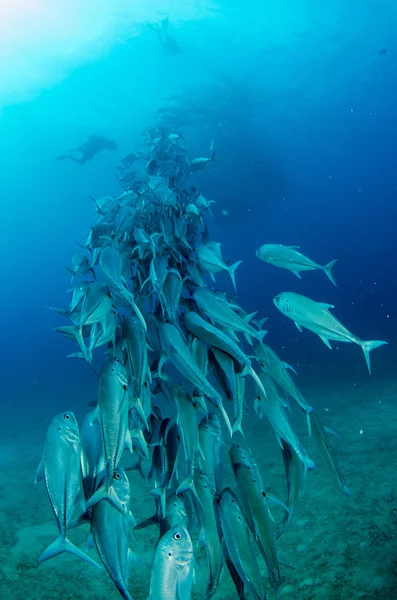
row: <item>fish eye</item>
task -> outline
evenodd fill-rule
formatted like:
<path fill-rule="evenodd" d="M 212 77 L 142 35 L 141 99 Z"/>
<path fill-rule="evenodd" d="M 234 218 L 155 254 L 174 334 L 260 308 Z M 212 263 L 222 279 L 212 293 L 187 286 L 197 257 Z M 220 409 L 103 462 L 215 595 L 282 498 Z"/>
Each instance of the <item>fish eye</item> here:
<path fill-rule="evenodd" d="M 65 413 L 63 416 L 64 419 L 68 421 L 69 419 L 70 421 L 70 417 L 68 413 Z"/>
<path fill-rule="evenodd" d="M 233 504 L 237 504 L 237 502 L 235 498 L 233 497 L 231 497 L 232 502 Z"/>
<path fill-rule="evenodd" d="M 117 364 L 120 364 L 120 359 L 118 358 L 116 358 L 114 359 Z"/>
<path fill-rule="evenodd" d="M 178 495 L 177 493 L 177 497 L 181 499 L 183 496 L 180 492 Z"/>
<path fill-rule="evenodd" d="M 120 480 L 120 474 L 117 472 L 115 472 L 114 475 L 114 479 L 119 480 Z"/>
<path fill-rule="evenodd" d="M 280 302 L 280 296 L 277 296 L 276 298 L 276 302 Z"/>
<path fill-rule="evenodd" d="M 180 540 L 182 537 L 180 533 L 178 532 L 177 532 L 173 535 L 173 539 L 176 540 Z"/>
<path fill-rule="evenodd" d="M 208 415 L 208 419 L 209 421 L 213 421 L 214 419 L 213 415 Z"/>

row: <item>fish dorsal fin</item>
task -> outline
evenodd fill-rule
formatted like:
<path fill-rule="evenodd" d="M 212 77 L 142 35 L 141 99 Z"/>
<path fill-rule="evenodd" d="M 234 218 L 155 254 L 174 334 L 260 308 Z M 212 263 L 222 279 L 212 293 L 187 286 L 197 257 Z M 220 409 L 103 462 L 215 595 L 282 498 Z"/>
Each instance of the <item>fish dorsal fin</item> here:
<path fill-rule="evenodd" d="M 328 311 L 329 309 L 333 309 L 334 307 L 335 306 L 327 303 L 318 303 L 321 308 Z"/>

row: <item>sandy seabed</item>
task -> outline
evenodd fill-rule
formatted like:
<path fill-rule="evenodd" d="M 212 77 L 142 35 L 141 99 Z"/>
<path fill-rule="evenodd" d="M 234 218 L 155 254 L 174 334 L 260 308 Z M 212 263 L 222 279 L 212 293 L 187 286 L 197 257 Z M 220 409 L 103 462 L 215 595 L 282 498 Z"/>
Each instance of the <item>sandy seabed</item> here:
<path fill-rule="evenodd" d="M 304 424 L 298 413 L 294 413 L 293 423 L 305 442 L 310 456 L 316 461 L 317 469 L 308 475 L 305 493 L 298 505 L 290 527 L 278 542 L 283 584 L 278 598 L 288 600 L 352 600 L 363 598 L 374 600 L 397 600 L 397 382 L 384 381 L 361 386 L 328 387 L 328 391 L 305 390 L 308 400 L 316 407 L 323 423 L 341 435 L 342 441 L 332 438 L 332 444 L 351 491 L 350 498 L 342 495 L 331 474 L 312 444 L 308 445 Z M 121 597 L 105 571 L 101 572 L 71 556 L 63 555 L 39 565 L 38 556 L 56 538 L 57 529 L 43 484 L 33 485 L 34 474 L 39 460 L 46 427 L 44 422 L 41 430 L 21 433 L 4 432 L 0 438 L 0 600 L 117 600 Z M 281 454 L 272 432 L 267 424 L 247 415 L 245 421 L 246 437 L 260 469 L 268 491 L 285 499 L 285 479 Z M 148 595 L 151 559 L 158 532 L 156 526 L 135 532 L 132 548 L 140 560 L 139 568 L 132 569 L 129 587 L 132 597 L 137 600 L 146 599 Z M 149 494 L 150 487 L 135 473 L 131 473 L 132 509 L 137 522 L 151 514 L 154 503 Z M 196 578 L 192 599 L 204 598 L 208 574 L 205 552 L 201 547 L 197 552 Z M 226 569 L 214 600 L 234 600 L 238 596 Z M 88 526 L 70 532 L 70 539 L 84 549 Z M 225 484 L 233 483 L 228 458 L 225 452 Z M 272 511 L 278 523 L 283 513 L 276 506 Z M 272 600 L 273 594 L 266 578 L 267 597 Z M 266 568 L 261 560 L 264 578 Z"/>

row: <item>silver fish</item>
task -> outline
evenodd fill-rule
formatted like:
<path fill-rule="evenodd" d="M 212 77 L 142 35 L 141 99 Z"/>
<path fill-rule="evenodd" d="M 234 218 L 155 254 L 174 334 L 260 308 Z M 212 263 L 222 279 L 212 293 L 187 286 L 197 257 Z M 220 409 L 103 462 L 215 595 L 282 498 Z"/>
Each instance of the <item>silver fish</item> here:
<path fill-rule="evenodd" d="M 229 266 L 223 260 L 221 250 L 221 244 L 214 242 L 208 242 L 202 243 L 196 248 L 196 250 L 199 263 L 203 270 L 208 272 L 214 280 L 214 274 L 224 270 L 224 271 L 228 272 L 234 287 L 236 290 L 235 271 L 242 261 L 239 261 Z"/>
<path fill-rule="evenodd" d="M 281 440 L 281 444 L 282 454 L 287 482 L 287 505 L 288 511 L 285 511 L 283 523 L 277 537 L 279 537 L 286 529 L 290 522 L 295 511 L 296 506 L 299 499 L 303 494 L 306 471 L 302 462 L 296 453 L 293 447 L 284 440 Z"/>
<path fill-rule="evenodd" d="M 332 273 L 333 268 L 339 259 L 333 260 L 326 265 L 322 266 L 299 252 L 299 246 L 285 246 L 281 244 L 265 244 L 256 251 L 256 256 L 266 263 L 289 270 L 300 279 L 301 277 L 300 273 L 306 271 L 322 270 L 327 276 L 336 287 L 336 283 Z"/>
<path fill-rule="evenodd" d="M 186 528 L 182 524 L 178 524 L 171 528 L 161 537 L 156 546 L 151 572 L 150 593 L 148 600 L 190 600 L 193 575 L 193 548 L 190 536 Z"/>
<path fill-rule="evenodd" d="M 92 509 L 91 534 L 94 543 L 100 557 L 110 577 L 125 600 L 133 600 L 128 590 L 128 581 L 129 569 L 134 557 L 129 547 L 130 532 L 129 527 L 133 522 L 133 518 L 130 512 L 130 488 L 127 476 L 123 470 L 119 468 L 113 472 L 113 488 L 124 510 L 125 515 L 119 510 L 107 499 L 100 500 Z"/>
<path fill-rule="evenodd" d="M 320 452 L 323 458 L 327 464 L 331 472 L 334 476 L 341 490 L 345 495 L 350 496 L 350 491 L 347 485 L 343 474 L 340 469 L 333 452 L 329 445 L 327 432 L 318 417 L 313 413 L 309 415 L 313 437 Z"/>
<path fill-rule="evenodd" d="M 219 537 L 217 515 L 215 505 L 216 495 L 216 491 L 205 472 L 201 470 L 197 470 L 194 479 L 194 483 L 197 494 L 196 508 L 201 528 L 200 538 L 205 544 L 207 554 L 210 576 L 205 595 L 206 600 L 212 599 L 218 588 L 223 566 L 223 558 L 221 542 Z"/>
<path fill-rule="evenodd" d="M 219 505 L 220 525 L 224 542 L 228 556 L 244 585 L 256 600 L 263 600 L 266 598 L 263 586 L 261 574 L 254 549 L 252 544 L 248 525 L 245 519 L 243 512 L 235 495 L 230 488 L 225 488 L 221 493 L 219 499 Z"/>
<path fill-rule="evenodd" d="M 316 302 L 302 295 L 290 292 L 283 292 L 275 297 L 273 301 L 275 305 L 282 313 L 295 322 L 298 329 L 306 328 L 317 334 L 328 347 L 331 348 L 330 340 L 342 342 L 354 343 L 360 346 L 363 351 L 369 372 L 371 373 L 370 358 L 370 352 L 375 349 L 388 343 L 384 341 L 364 341 L 351 333 L 328 311 L 335 307 L 329 304 Z"/>
<path fill-rule="evenodd" d="M 119 358 L 108 358 L 102 369 L 99 378 L 98 403 L 93 420 L 98 420 L 101 427 L 104 456 L 106 467 L 105 485 L 97 490 L 87 503 L 86 508 L 90 508 L 103 498 L 108 498 L 114 502 L 116 506 L 120 506 L 117 496 L 112 488 L 113 474 L 120 461 L 125 445 L 128 440 L 131 449 L 131 441 L 128 426 L 128 408 L 127 379 L 124 367 Z"/>
<path fill-rule="evenodd" d="M 293 398 L 306 413 L 311 413 L 313 409 L 302 395 L 288 371 L 291 370 L 295 372 L 291 366 L 281 360 L 277 355 L 270 347 L 263 343 L 261 344 L 257 343 L 254 347 L 255 353 L 263 371 L 269 375 L 285 393 Z"/>
<path fill-rule="evenodd" d="M 187 380 L 201 391 L 221 412 L 230 433 L 231 427 L 229 419 L 223 405 L 221 396 L 209 382 L 204 375 L 199 369 L 190 350 L 177 327 L 170 323 L 163 323 L 160 329 L 162 344 L 167 357 L 170 361 Z M 159 366 L 159 373 L 161 369 L 164 359 Z"/>
<path fill-rule="evenodd" d="M 43 562 L 64 552 L 68 552 L 89 563 L 100 568 L 91 558 L 69 541 L 67 537 L 67 529 L 70 523 L 77 499 L 82 490 L 81 463 L 81 446 L 77 421 L 72 412 L 65 412 L 54 417 L 48 428 L 44 443 L 42 458 L 38 466 L 35 479 L 36 483 L 44 479 L 46 489 L 57 523 L 59 531 L 59 536 L 41 555 L 39 561 Z"/>
<path fill-rule="evenodd" d="M 278 559 L 272 521 L 266 499 L 266 493 L 260 473 L 250 452 L 238 444 L 233 444 L 229 453 L 234 474 L 237 481 L 240 493 L 240 497 L 245 516 L 264 559 L 266 563 L 270 582 L 273 588 L 277 590 L 281 583 Z"/>
<path fill-rule="evenodd" d="M 262 396 L 260 390 L 257 398 L 256 409 L 257 414 L 261 417 L 265 415 L 276 434 L 280 444 L 283 439 L 293 447 L 295 452 L 303 463 L 306 470 L 315 468 L 315 463 L 311 460 L 294 431 L 284 411 L 282 401 L 279 397 L 274 383 L 270 376 L 262 372 L 259 377 L 266 392 L 266 399 Z"/>
<path fill-rule="evenodd" d="M 223 469 L 222 460 L 222 435 L 221 426 L 218 418 L 215 413 L 208 413 L 208 415 L 201 420 L 199 427 L 199 442 L 200 452 L 197 458 L 199 468 L 204 471 L 209 479 L 212 488 L 218 491 L 222 488 Z"/>
<path fill-rule="evenodd" d="M 200 309 L 210 318 L 212 322 L 228 330 L 231 329 L 237 332 L 242 332 L 246 337 L 248 342 L 252 343 L 251 339 L 252 337 L 262 341 L 267 333 L 265 330 L 259 331 L 250 325 L 249 321 L 236 314 L 227 301 L 222 297 L 216 294 L 207 288 L 198 288 L 193 292 L 193 297 Z"/>
<path fill-rule="evenodd" d="M 132 307 L 146 332 L 146 323 L 141 312 L 136 303 L 133 293 L 128 290 L 123 280 L 121 258 L 119 253 L 114 246 L 108 246 L 103 248 L 100 255 L 100 265 L 104 276 L 108 284 L 113 291 L 125 299 Z"/>

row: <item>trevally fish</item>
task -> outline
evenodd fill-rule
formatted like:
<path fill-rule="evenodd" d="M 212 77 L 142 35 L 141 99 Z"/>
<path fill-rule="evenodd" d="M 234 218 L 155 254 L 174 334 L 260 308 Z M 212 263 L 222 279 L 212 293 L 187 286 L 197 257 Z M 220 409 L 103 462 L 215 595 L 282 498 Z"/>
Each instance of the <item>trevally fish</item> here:
<path fill-rule="evenodd" d="M 323 458 L 337 481 L 340 488 L 343 493 L 348 496 L 350 495 L 350 491 L 347 485 L 344 477 L 339 467 L 333 452 L 329 445 L 327 432 L 318 417 L 313 412 L 309 417 L 310 419 L 312 434 L 318 448 Z"/>
<path fill-rule="evenodd" d="M 279 537 L 284 532 L 291 520 L 295 510 L 298 500 L 303 494 L 306 471 L 302 462 L 291 445 L 287 441 L 283 439 L 281 443 L 282 454 L 287 482 L 287 505 L 288 511 L 285 511 L 283 523 L 277 537 Z"/>
<path fill-rule="evenodd" d="M 218 392 L 210 383 L 198 367 L 190 350 L 177 327 L 170 323 L 163 323 L 160 328 L 160 332 L 162 343 L 166 356 L 161 359 L 159 366 L 159 373 L 161 373 L 161 368 L 167 358 L 189 382 L 199 389 L 208 399 L 215 406 L 220 410 L 225 421 L 226 425 L 231 435 L 231 425 L 227 414 L 223 406 L 221 395 Z"/>
<path fill-rule="evenodd" d="M 101 500 L 92 508 L 91 527 L 91 532 L 88 542 L 88 546 L 93 542 L 102 561 L 109 575 L 125 600 L 133 600 L 128 590 L 128 579 L 131 563 L 135 558 L 129 547 L 129 541 L 131 537 L 129 526 L 134 524 L 133 518 L 130 512 L 130 486 L 126 473 L 118 467 L 113 474 L 113 488 L 124 511 L 124 514 L 119 510 L 106 498 Z"/>
<path fill-rule="evenodd" d="M 82 448 L 82 455 L 81 460 L 84 492 L 86 501 L 88 501 L 97 489 L 105 473 L 105 469 L 106 465 L 103 452 L 103 447 L 101 429 L 99 421 L 94 419 L 94 411 L 90 411 L 86 416 L 81 427 L 81 431 L 80 436 Z"/>
<path fill-rule="evenodd" d="M 222 483 L 223 468 L 222 461 L 222 437 L 221 426 L 218 418 L 215 413 L 208 413 L 201 421 L 199 427 L 199 445 L 201 452 L 198 453 L 197 462 L 200 469 L 205 472 L 210 482 L 211 487 L 218 491 L 222 488 Z"/>
<path fill-rule="evenodd" d="M 228 272 L 232 281 L 234 287 L 236 290 L 235 273 L 236 269 L 243 261 L 238 261 L 232 265 L 228 265 L 224 262 L 221 251 L 221 244 L 216 242 L 207 242 L 205 243 L 201 243 L 196 249 L 198 261 L 202 269 L 203 269 L 209 273 L 213 280 L 215 280 L 214 273 L 217 273 L 223 270 Z"/>
<path fill-rule="evenodd" d="M 190 600 L 191 596 L 191 590 L 193 579 L 193 548 L 190 536 L 186 528 L 182 524 L 178 524 L 171 528 L 161 537 L 156 546 L 151 572 L 150 593 L 148 600 Z"/>
<path fill-rule="evenodd" d="M 250 592 L 255 600 L 263 600 L 266 598 L 263 586 L 261 574 L 254 549 L 251 540 L 250 531 L 242 510 L 236 497 L 230 488 L 225 488 L 221 493 L 219 499 L 219 506 L 220 524 L 226 552 L 228 557 L 232 563 L 244 585 Z"/>
<path fill-rule="evenodd" d="M 310 413 L 314 410 L 308 403 L 299 390 L 288 371 L 289 370 L 295 371 L 291 366 L 281 360 L 273 350 L 267 345 L 263 343 L 257 343 L 254 347 L 255 353 L 263 371 L 272 377 L 272 378 L 285 393 L 295 399 L 295 400 L 306 413 Z"/>
<path fill-rule="evenodd" d="M 99 377 L 98 396 L 98 404 L 93 419 L 99 421 L 101 427 L 104 456 L 106 467 L 105 484 L 97 490 L 88 502 L 86 508 L 90 508 L 100 500 L 107 497 L 114 502 L 116 506 L 121 507 L 118 499 L 112 487 L 113 479 L 113 473 L 119 464 L 126 442 L 131 450 L 131 440 L 128 425 L 128 407 L 127 378 L 124 366 L 118 357 L 114 358 L 110 357 L 104 364 Z"/>
<path fill-rule="evenodd" d="M 196 172 L 201 170 L 205 168 L 208 164 L 209 163 L 215 160 L 215 157 L 216 151 L 213 151 L 211 157 L 200 157 L 192 159 L 189 164 L 189 171 L 192 172 Z"/>
<path fill-rule="evenodd" d="M 91 558 L 69 541 L 67 537 L 67 529 L 72 517 L 78 496 L 82 491 L 81 460 L 81 447 L 78 424 L 73 412 L 65 412 L 54 417 L 48 428 L 44 443 L 42 458 L 37 469 L 35 480 L 36 483 L 44 479 L 46 490 L 59 528 L 59 536 L 42 554 L 39 560 L 41 562 L 54 557 L 64 552 L 68 552 L 91 564 L 100 568 Z"/>
<path fill-rule="evenodd" d="M 265 561 L 267 566 L 270 581 L 273 588 L 277 590 L 281 583 L 278 559 L 273 529 L 273 525 L 266 498 L 267 494 L 263 485 L 261 475 L 257 466 L 249 450 L 244 448 L 239 444 L 232 444 L 229 454 L 233 471 L 239 488 L 241 501 L 245 516 Z"/>
<path fill-rule="evenodd" d="M 180 482 L 176 491 L 177 494 L 182 494 L 189 490 L 196 494 L 194 483 L 194 476 L 196 468 L 196 461 L 198 450 L 198 434 L 197 407 L 192 400 L 184 388 L 180 385 L 175 384 L 172 388 L 172 394 L 176 407 L 176 417 L 175 419 L 181 441 L 184 458 L 184 479 Z"/>
<path fill-rule="evenodd" d="M 261 342 L 268 331 L 259 331 L 250 325 L 249 320 L 250 315 L 245 319 L 233 311 L 226 299 L 216 294 L 207 288 L 203 288 L 197 287 L 193 294 L 193 297 L 199 307 L 211 320 L 215 324 L 219 325 L 228 330 L 231 329 L 237 332 L 243 333 L 246 337 L 250 344 L 252 336 Z"/>
<path fill-rule="evenodd" d="M 280 444 L 283 439 L 290 444 L 303 463 L 306 469 L 315 469 L 315 463 L 311 460 L 294 431 L 282 406 L 282 401 L 279 397 L 274 383 L 270 376 L 263 372 L 259 376 L 266 393 L 266 398 L 262 397 L 260 390 L 255 407 L 257 413 L 262 418 L 263 414 L 266 416 L 274 431 Z"/>
<path fill-rule="evenodd" d="M 300 272 L 308 271 L 323 270 L 331 282 L 336 286 L 336 283 L 331 270 L 340 259 L 333 260 L 326 265 L 322 266 L 299 252 L 299 246 L 285 246 L 281 244 L 265 244 L 256 251 L 256 256 L 266 263 L 282 268 L 286 269 L 290 271 L 299 278 L 301 278 Z"/>
<path fill-rule="evenodd" d="M 351 343 L 355 343 L 361 347 L 363 351 L 369 372 L 371 373 L 370 358 L 370 352 L 375 349 L 388 343 L 384 341 L 364 341 L 348 331 L 328 310 L 335 307 L 330 304 L 316 302 L 309 298 L 302 295 L 291 292 L 283 292 L 273 299 L 275 306 L 286 316 L 295 322 L 295 324 L 300 331 L 304 328 L 308 329 L 317 334 L 328 347 L 331 348 L 330 340 L 335 341 Z"/>
<path fill-rule="evenodd" d="M 218 523 L 215 502 L 217 494 L 216 489 L 212 486 L 209 478 L 203 470 L 197 470 L 194 479 L 194 484 L 197 495 L 196 509 L 201 529 L 200 532 L 200 540 L 204 543 L 207 554 L 210 576 L 205 595 L 206 600 L 212 599 L 218 588 L 223 566 L 223 554 L 218 529 Z"/>
<path fill-rule="evenodd" d="M 188 330 L 193 334 L 208 344 L 220 349 L 230 355 L 242 367 L 242 376 L 250 375 L 253 379 L 258 387 L 262 390 L 264 397 L 266 393 L 254 369 L 252 368 L 250 359 L 244 353 L 236 342 L 225 333 L 212 325 L 206 321 L 196 313 L 191 311 L 184 314 L 184 322 Z M 229 422 L 228 430 L 232 434 L 232 429 Z"/>
<path fill-rule="evenodd" d="M 100 255 L 100 265 L 106 281 L 114 292 L 124 298 L 132 307 L 137 316 L 140 320 L 143 327 L 146 332 L 146 323 L 139 308 L 136 304 L 134 294 L 128 290 L 123 279 L 122 272 L 122 267 L 120 255 L 117 249 L 113 246 L 108 246 L 103 248 Z"/>

